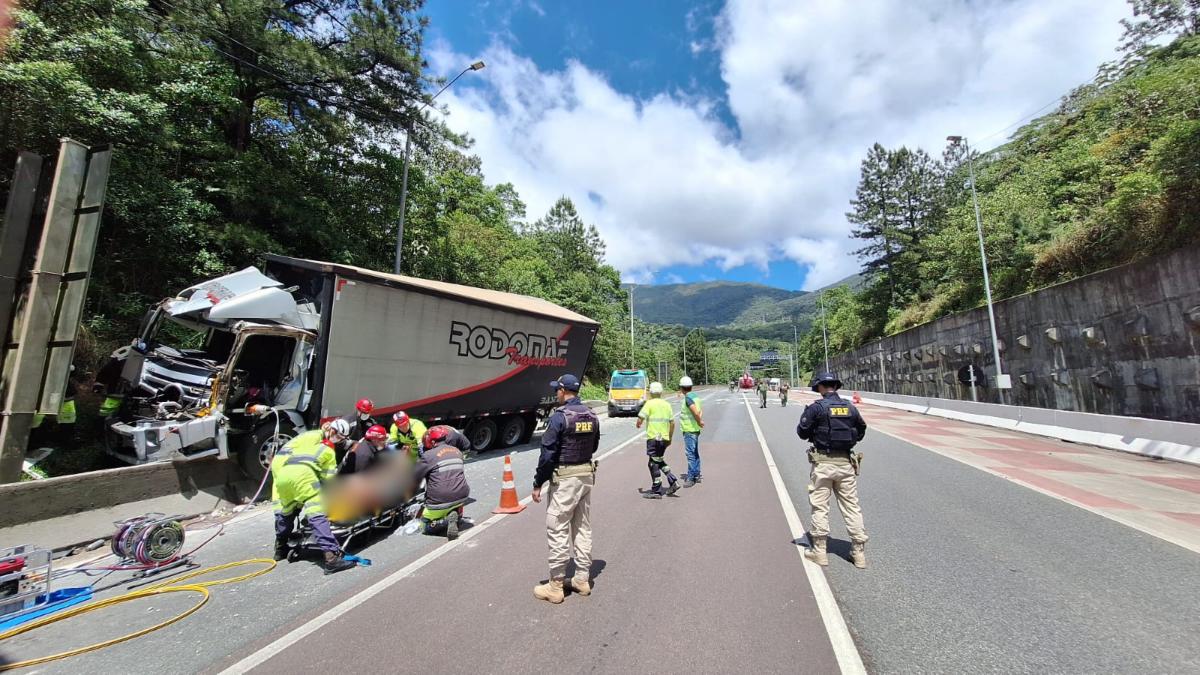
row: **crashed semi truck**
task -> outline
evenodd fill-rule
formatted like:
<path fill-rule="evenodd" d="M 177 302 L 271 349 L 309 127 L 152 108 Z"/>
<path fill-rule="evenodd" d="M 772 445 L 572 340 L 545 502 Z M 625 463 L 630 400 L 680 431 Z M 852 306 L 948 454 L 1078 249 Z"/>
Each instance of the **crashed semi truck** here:
<path fill-rule="evenodd" d="M 548 382 L 567 372 L 582 378 L 599 325 L 593 320 L 539 298 L 372 271 L 354 266 L 268 255 L 263 270 L 252 267 L 192 286 L 148 311 L 133 342 L 113 355 L 120 361 L 125 398 L 108 431 L 108 452 L 129 463 L 235 454 L 248 474 L 262 477 L 274 447 L 332 417 L 353 413 L 358 398 L 372 399 L 377 419 L 387 426 L 393 411 L 402 410 L 429 423 L 447 423 L 464 430 L 477 451 L 527 442 L 537 423 L 555 405 Z"/>

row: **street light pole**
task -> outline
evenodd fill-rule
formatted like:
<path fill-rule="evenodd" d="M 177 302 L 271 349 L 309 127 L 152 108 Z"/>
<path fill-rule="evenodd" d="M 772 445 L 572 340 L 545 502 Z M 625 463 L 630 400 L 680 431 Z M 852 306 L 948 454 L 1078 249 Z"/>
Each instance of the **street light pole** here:
<path fill-rule="evenodd" d="M 631 350 L 630 369 L 636 369 L 636 360 L 634 336 L 634 302 L 633 297 L 634 287 L 632 283 L 629 287 L 629 299 L 630 321 L 630 338 Z"/>
<path fill-rule="evenodd" d="M 822 328 L 824 348 L 825 366 L 825 373 L 831 372 L 830 367 L 828 349 L 828 343 L 825 307 L 823 301 L 823 293 L 817 298 L 821 307 L 822 317 Z"/>
<path fill-rule="evenodd" d="M 411 141 L 413 130 L 411 123 L 406 133 L 402 175 L 402 186 L 400 200 L 400 211 L 398 220 L 394 268 L 394 273 L 399 275 L 401 271 L 402 252 L 406 209 L 406 201 L 411 150 Z M 481 70 L 486 66 L 482 60 L 473 63 L 456 76 L 419 107 L 418 111 L 426 107 L 443 92 L 456 82 L 462 76 L 468 72 Z"/>
<path fill-rule="evenodd" d="M 1001 403 L 1004 402 L 1003 390 L 1011 387 L 1010 378 L 1004 374 L 1000 357 L 999 343 L 992 297 L 980 208 L 978 200 L 972 154 L 966 138 L 961 136 L 948 136 L 947 140 L 955 144 L 962 143 L 966 152 L 969 166 L 970 181 L 981 259 L 985 291 L 996 371 L 996 385 L 999 392 Z"/>

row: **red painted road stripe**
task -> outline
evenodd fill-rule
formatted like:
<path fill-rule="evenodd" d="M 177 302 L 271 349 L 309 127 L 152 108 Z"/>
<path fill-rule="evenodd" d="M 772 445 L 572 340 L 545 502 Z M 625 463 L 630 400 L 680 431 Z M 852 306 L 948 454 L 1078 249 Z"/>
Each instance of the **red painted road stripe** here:
<path fill-rule="evenodd" d="M 1112 474 L 1113 472 L 1099 468 L 1076 463 L 1050 456 L 1036 454 L 1014 450 L 1001 450 L 970 447 L 963 447 L 962 449 L 1021 468 L 1041 471 L 1045 470 L 1084 473 Z"/>
<path fill-rule="evenodd" d="M 1137 507 L 1072 486 L 1057 480 L 1045 477 L 1027 470 L 1007 467 L 990 467 L 994 470 L 998 471 L 1007 476 L 1088 507 L 1128 510 L 1142 510 Z"/>

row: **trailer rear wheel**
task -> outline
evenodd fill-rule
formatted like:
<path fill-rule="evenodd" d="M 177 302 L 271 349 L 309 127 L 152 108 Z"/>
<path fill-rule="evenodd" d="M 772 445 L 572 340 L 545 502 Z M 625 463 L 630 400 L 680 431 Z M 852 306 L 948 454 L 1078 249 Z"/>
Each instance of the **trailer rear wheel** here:
<path fill-rule="evenodd" d="M 270 459 L 276 450 L 298 435 L 292 423 L 281 415 L 279 422 L 278 434 L 275 433 L 275 423 L 273 419 L 258 426 L 251 433 L 244 437 L 238 449 L 238 460 L 241 467 L 251 480 L 258 483 L 269 473 Z M 264 493 L 269 494 L 266 489 L 264 485 Z"/>
<path fill-rule="evenodd" d="M 503 422 L 500 438 L 502 447 L 508 447 L 520 444 L 525 434 L 527 424 L 525 418 L 521 416 L 510 416 Z"/>
<path fill-rule="evenodd" d="M 467 435 L 471 443 L 473 450 L 477 453 L 481 453 L 491 449 L 495 445 L 499 435 L 497 424 L 494 420 L 488 419 L 481 419 L 473 424 L 470 428 Z"/>

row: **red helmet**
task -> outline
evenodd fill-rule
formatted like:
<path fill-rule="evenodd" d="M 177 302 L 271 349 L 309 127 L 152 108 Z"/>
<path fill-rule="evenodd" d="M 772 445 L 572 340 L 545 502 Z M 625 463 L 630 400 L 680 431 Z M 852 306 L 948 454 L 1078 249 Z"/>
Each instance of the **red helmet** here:
<path fill-rule="evenodd" d="M 388 436 L 388 431 L 381 425 L 376 424 L 370 427 L 365 434 L 365 438 L 369 440 L 385 440 Z"/>
<path fill-rule="evenodd" d="M 405 411 L 398 411 L 393 414 L 393 423 L 399 427 L 404 427 L 410 423 L 410 417 Z"/>
<path fill-rule="evenodd" d="M 439 443 L 445 441 L 449 434 L 449 429 L 443 425 L 439 425 L 429 429 L 424 436 L 422 442 L 424 449 L 429 450 Z"/>
<path fill-rule="evenodd" d="M 356 410 L 361 413 L 369 415 L 374 411 L 374 402 L 367 398 L 361 398 L 356 404 Z"/>

